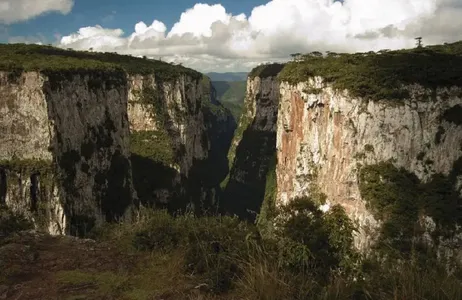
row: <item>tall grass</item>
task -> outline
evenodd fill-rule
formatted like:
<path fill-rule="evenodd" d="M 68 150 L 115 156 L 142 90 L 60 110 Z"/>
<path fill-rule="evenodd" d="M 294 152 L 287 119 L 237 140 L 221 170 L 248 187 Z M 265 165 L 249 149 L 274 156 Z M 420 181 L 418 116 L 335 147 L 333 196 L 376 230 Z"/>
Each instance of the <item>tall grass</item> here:
<path fill-rule="evenodd" d="M 171 258 L 184 275 L 202 284 L 210 295 L 217 295 L 222 299 L 251 299 L 272 300 L 287 299 L 300 300 L 304 299 L 325 300 L 343 299 L 374 300 L 449 300 L 462 299 L 462 282 L 459 274 L 448 275 L 441 266 L 434 262 L 426 264 L 420 257 L 398 262 L 393 260 L 386 261 L 346 254 L 346 248 L 335 244 L 342 252 L 324 253 L 314 253 L 303 261 L 298 252 L 302 244 L 293 237 L 321 234 L 313 231 L 314 226 L 305 226 L 312 232 L 292 233 L 292 237 L 280 236 L 274 239 L 261 236 L 255 226 L 231 217 L 195 217 L 191 215 L 172 216 L 163 211 L 142 210 L 134 222 L 124 222 L 106 227 L 94 232 L 94 237 L 114 243 L 130 251 L 152 253 L 156 256 L 176 252 Z M 355 262 L 337 262 L 327 268 L 320 270 L 316 264 L 320 261 L 332 261 L 323 256 L 337 257 L 336 254 L 345 254 L 344 258 Z M 289 224 L 307 225 L 307 218 Z M 285 248 L 288 244 L 286 238 L 299 247 Z M 306 268 L 293 268 L 297 262 L 301 264 L 306 263 Z"/>

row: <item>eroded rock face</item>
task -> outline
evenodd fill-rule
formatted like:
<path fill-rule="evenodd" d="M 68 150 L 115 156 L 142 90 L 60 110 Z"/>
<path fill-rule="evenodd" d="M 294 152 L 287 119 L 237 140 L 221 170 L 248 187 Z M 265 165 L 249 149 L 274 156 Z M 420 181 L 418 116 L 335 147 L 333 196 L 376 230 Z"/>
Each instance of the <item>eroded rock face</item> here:
<path fill-rule="evenodd" d="M 293 86 L 281 82 L 281 100 L 277 130 L 277 199 L 280 204 L 297 197 L 309 195 L 314 184 L 326 195 L 330 205 L 339 204 L 345 208 L 348 215 L 359 223 L 361 229 L 356 239 L 356 246 L 361 249 L 367 249 L 373 241 L 380 224 L 368 209 L 360 191 L 359 174 L 363 166 L 378 164 L 382 162 L 390 162 L 397 168 L 402 168 L 416 175 L 423 183 L 429 182 L 434 174 L 445 176 L 461 176 L 454 171 L 462 156 L 462 132 L 461 128 L 462 94 L 460 88 L 429 90 L 417 85 L 408 87 L 412 95 L 409 99 L 392 101 L 367 101 L 350 97 L 346 92 L 338 92 L 329 87 L 322 86 L 322 78 L 314 78 L 311 82 L 303 83 Z M 306 94 L 310 87 L 321 88 L 319 94 Z M 453 187 L 460 193 L 462 188 L 459 183 Z"/>
<path fill-rule="evenodd" d="M 254 219 L 262 204 L 265 192 L 265 183 L 270 161 L 275 153 L 276 135 L 276 129 L 278 114 L 279 92 L 279 84 L 274 76 L 262 78 L 258 77 L 248 79 L 246 96 L 243 113 L 234 137 L 228 157 L 231 165 L 229 180 L 226 187 L 223 211 L 234 213 L 246 218 Z"/>
<path fill-rule="evenodd" d="M 127 114 L 127 89 L 125 74 L 116 71 L 103 73 L 90 72 L 84 74 L 58 73 L 44 75 L 37 72 L 27 72 L 17 76 L 4 72 L 0 73 L 1 83 L 0 114 L 3 116 L 0 121 L 0 150 L 1 168 L 6 176 L 6 185 L 5 204 L 33 218 L 37 226 L 47 229 L 51 233 L 60 233 L 83 234 L 103 220 L 112 220 L 122 217 L 133 201 L 133 190 L 129 157 L 129 126 Z"/>
<path fill-rule="evenodd" d="M 221 104 L 212 102 L 212 95 L 206 93 L 203 79 L 191 77 L 184 75 L 169 81 L 161 81 L 152 76 L 129 76 L 129 101 L 128 110 L 133 148 L 132 162 L 136 188 L 142 202 L 148 205 L 159 204 L 173 210 L 183 210 L 190 205 L 200 210 L 199 203 L 215 201 L 215 189 L 220 182 L 220 178 L 210 179 L 215 173 L 215 168 L 221 167 L 213 163 L 217 162 L 215 154 L 220 142 L 213 137 L 217 129 L 216 122 L 220 122 L 220 116 L 214 114 L 211 110 L 220 110 Z M 151 172 L 143 172 L 149 168 Z"/>
<path fill-rule="evenodd" d="M 48 148 L 51 139 L 52 129 L 52 124 L 48 117 L 47 106 L 43 89 L 45 78 L 38 73 L 34 72 L 25 73 L 16 78 L 6 72 L 0 72 L 0 91 L 1 95 L 0 104 L 0 117 L 2 129 L 0 132 L 1 148 L 0 155 L 0 160 L 4 160 L 9 159 L 17 153 L 24 159 L 35 159 L 52 160 L 52 155 Z"/>
<path fill-rule="evenodd" d="M 208 147 L 203 141 L 203 136 L 205 128 L 204 119 L 201 108 L 202 91 L 200 82 L 193 78 L 183 75 L 176 79 L 168 82 L 157 81 L 154 75 L 142 76 L 129 76 L 129 89 L 128 98 L 129 100 L 128 111 L 131 132 L 166 130 L 171 139 L 173 151 L 179 153 L 178 158 L 175 162 L 178 166 L 180 173 L 187 176 L 192 166 L 194 160 L 206 159 Z M 153 92 L 153 97 L 158 97 L 158 99 L 145 99 L 151 97 L 145 94 L 148 90 Z M 159 107 L 155 107 L 152 103 L 152 101 L 159 103 Z"/>

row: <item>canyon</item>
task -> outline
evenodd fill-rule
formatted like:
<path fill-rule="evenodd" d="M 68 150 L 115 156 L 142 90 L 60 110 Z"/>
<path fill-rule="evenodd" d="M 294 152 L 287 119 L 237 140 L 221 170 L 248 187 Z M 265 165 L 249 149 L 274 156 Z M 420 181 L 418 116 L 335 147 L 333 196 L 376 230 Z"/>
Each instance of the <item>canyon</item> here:
<path fill-rule="evenodd" d="M 434 51 L 444 66 L 427 61 L 428 53 L 387 52 L 379 54 L 330 54 L 325 59 L 315 53 L 293 63 L 260 65 L 249 73 L 243 110 L 237 125 L 230 111 L 217 100 L 217 93 L 209 78 L 193 70 L 156 61 L 112 54 L 77 53 L 34 46 L 27 50 L 42 57 L 69 56 L 68 65 L 55 70 L 5 70 L 1 72 L 0 202 L 15 211 L 24 213 L 40 228 L 52 234 L 84 235 L 103 222 L 129 219 L 139 207 L 165 208 L 172 212 L 193 212 L 197 215 L 214 213 L 237 215 L 243 219 L 257 223 L 262 231 L 270 228 L 279 208 L 298 198 L 309 198 L 325 212 L 338 204 L 356 225 L 355 247 L 365 252 L 379 242 L 409 244 L 398 237 L 418 230 L 420 239 L 439 248 L 438 256 L 461 256 L 460 210 L 462 187 L 462 132 L 461 128 L 462 90 L 453 74 L 438 73 L 450 61 L 460 56 Z M 408 72 L 423 60 L 441 78 L 425 77 Z M 83 70 L 75 67 L 75 56 L 90 66 Z M 20 58 L 23 48 L 12 52 Z M 458 49 L 458 44 L 443 47 Z M 376 69 L 370 67 L 364 63 L 376 64 Z"/>
<path fill-rule="evenodd" d="M 244 85 L 241 76 L 212 74 L 216 80 L 189 68 L 143 57 L 86 51 L 74 51 L 36 45 L 0 45 L 0 270 L 0 299 L 395 299 L 461 299 L 462 219 L 462 42 L 400 50 L 349 54 L 314 52 L 300 55 L 285 63 L 263 64 L 251 70 Z"/>

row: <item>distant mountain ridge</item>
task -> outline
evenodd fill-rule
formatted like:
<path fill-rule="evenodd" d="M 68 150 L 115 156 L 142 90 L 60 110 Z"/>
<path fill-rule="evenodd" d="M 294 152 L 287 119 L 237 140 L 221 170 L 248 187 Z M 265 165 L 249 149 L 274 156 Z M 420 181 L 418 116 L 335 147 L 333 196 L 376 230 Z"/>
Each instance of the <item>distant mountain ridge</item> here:
<path fill-rule="evenodd" d="M 211 80 L 212 81 L 245 81 L 247 80 L 248 72 L 226 72 L 222 73 L 214 72 L 204 74 L 207 75 Z"/>

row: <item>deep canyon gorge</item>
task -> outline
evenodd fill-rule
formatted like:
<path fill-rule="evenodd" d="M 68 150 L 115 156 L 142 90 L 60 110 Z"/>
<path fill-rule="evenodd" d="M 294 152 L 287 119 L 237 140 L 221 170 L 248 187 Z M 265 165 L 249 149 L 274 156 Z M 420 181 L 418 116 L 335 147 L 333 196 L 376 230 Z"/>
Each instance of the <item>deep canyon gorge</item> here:
<path fill-rule="evenodd" d="M 256 67 L 248 75 L 245 98 L 239 120 L 217 98 L 217 92 L 210 78 L 189 68 L 148 59 L 107 53 L 81 52 L 34 45 L 1 45 L 0 74 L 0 204 L 32 221 L 36 230 L 48 234 L 84 237 L 104 224 L 132 219 L 144 208 L 165 209 L 172 214 L 191 213 L 197 216 L 236 215 L 242 220 L 257 224 L 261 235 L 271 234 L 280 209 L 297 199 L 308 198 L 324 213 L 328 214 L 334 206 L 342 207 L 346 215 L 357 228 L 353 234 L 354 246 L 360 253 L 368 253 L 378 245 L 384 244 L 408 251 L 417 240 L 434 249 L 439 260 L 447 262 L 449 270 L 462 259 L 462 42 L 452 44 L 379 53 L 327 54 L 311 53 L 284 64 L 267 64 Z"/>

